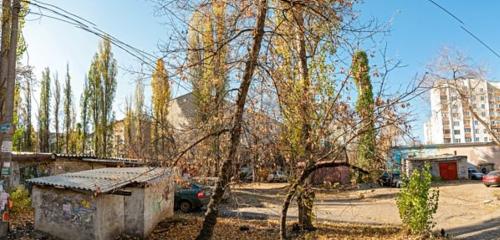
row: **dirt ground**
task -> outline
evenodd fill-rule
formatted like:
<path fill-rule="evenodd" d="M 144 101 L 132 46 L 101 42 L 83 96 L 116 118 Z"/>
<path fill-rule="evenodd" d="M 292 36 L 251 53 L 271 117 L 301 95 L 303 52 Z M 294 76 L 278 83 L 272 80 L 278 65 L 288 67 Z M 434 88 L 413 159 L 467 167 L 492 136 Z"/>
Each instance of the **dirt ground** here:
<path fill-rule="evenodd" d="M 460 239 L 500 239 L 500 188 L 487 188 L 478 181 L 457 181 L 436 184 L 440 191 L 439 207 L 435 219 L 437 224 L 435 228 L 439 232 L 442 228 L 447 233 Z M 318 222 L 344 222 L 368 224 L 384 224 L 397 225 L 401 224 L 396 204 L 396 196 L 400 189 L 392 188 L 373 188 L 375 189 L 341 191 L 337 190 L 321 191 L 316 192 L 315 215 Z M 273 219 L 279 216 L 280 208 L 284 193 L 284 184 L 247 184 L 233 187 L 233 201 L 224 210 L 227 215 L 239 216 L 242 218 Z M 288 213 L 291 220 L 297 216 L 297 208 L 293 206 Z"/>

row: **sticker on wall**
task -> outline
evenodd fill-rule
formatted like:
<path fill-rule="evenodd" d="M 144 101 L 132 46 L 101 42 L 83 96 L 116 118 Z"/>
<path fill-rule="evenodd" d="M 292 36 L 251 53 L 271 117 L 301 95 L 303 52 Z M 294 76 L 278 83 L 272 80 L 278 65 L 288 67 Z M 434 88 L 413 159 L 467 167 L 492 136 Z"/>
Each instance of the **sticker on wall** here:
<path fill-rule="evenodd" d="M 63 213 L 66 215 L 70 215 L 71 213 L 71 204 L 63 204 L 62 209 L 63 207 Z"/>
<path fill-rule="evenodd" d="M 3 141 L 1 147 L 1 152 L 11 152 L 12 150 L 12 141 Z"/>
<path fill-rule="evenodd" d="M 82 199 L 81 204 L 83 208 L 87 208 L 87 209 L 91 207 L 90 202 L 86 201 L 88 200 L 83 200 Z"/>

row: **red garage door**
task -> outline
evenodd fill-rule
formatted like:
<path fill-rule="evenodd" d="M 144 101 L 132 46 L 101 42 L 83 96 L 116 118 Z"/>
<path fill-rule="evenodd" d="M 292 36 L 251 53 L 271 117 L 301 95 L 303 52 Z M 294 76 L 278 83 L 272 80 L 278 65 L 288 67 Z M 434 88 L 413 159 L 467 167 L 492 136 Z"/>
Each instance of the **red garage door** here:
<path fill-rule="evenodd" d="M 457 163 L 455 162 L 442 162 L 444 163 L 439 163 L 440 176 L 442 180 L 456 180 L 457 178 Z"/>

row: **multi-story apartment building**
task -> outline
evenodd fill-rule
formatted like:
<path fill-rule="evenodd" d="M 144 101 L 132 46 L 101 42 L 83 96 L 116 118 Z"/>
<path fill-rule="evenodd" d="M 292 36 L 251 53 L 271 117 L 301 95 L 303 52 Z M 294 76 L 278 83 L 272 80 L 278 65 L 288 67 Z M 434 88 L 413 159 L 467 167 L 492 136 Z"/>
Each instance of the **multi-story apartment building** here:
<path fill-rule="evenodd" d="M 490 142 L 492 138 L 487 130 L 487 126 L 491 128 L 495 133 L 500 133 L 500 82 L 491 82 L 483 80 L 468 79 L 457 81 L 440 81 L 430 90 L 431 117 L 424 125 L 424 140 L 426 144 L 461 143 L 486 142 Z M 485 121 L 486 125 L 481 123 L 478 119 L 473 116 L 475 112 L 480 119 Z"/>

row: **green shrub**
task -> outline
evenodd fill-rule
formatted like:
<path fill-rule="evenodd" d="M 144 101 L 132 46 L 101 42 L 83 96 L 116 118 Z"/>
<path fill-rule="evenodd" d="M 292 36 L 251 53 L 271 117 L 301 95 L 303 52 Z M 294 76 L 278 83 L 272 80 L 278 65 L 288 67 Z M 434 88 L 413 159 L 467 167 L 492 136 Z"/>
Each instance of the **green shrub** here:
<path fill-rule="evenodd" d="M 428 235 L 435 224 L 433 220 L 433 216 L 436 212 L 438 207 L 439 190 L 431 190 L 432 176 L 430 172 L 430 165 L 425 165 L 424 169 L 417 169 L 412 172 L 411 176 L 408 177 L 404 176 L 401 190 L 397 198 L 397 204 L 402 222 L 403 222 L 404 227 L 410 234 L 421 235 Z"/>
<path fill-rule="evenodd" d="M 31 199 L 28 190 L 25 189 L 24 186 L 17 186 L 10 194 L 10 198 L 13 203 L 13 206 L 11 210 L 10 210 L 12 215 L 14 216 L 17 214 L 21 214 L 31 210 Z"/>

